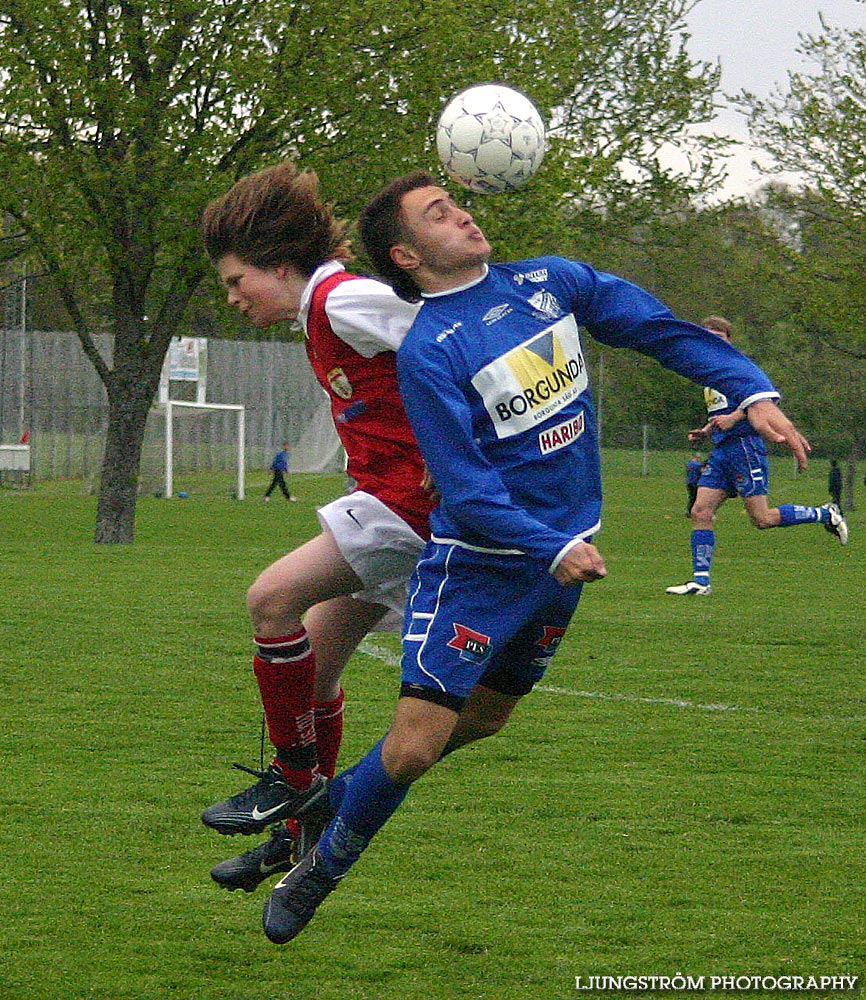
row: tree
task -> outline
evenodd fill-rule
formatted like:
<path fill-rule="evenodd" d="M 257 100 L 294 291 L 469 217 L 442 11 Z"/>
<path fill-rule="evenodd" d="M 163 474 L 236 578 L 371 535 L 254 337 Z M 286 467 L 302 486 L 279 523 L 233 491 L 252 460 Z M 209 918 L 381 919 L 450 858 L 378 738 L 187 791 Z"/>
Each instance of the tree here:
<path fill-rule="evenodd" d="M 778 90 L 765 101 L 745 92 L 740 99 L 749 113 L 750 132 L 754 143 L 773 157 L 766 173 L 795 175 L 797 184 L 767 188 L 765 203 L 787 221 L 788 280 L 795 288 L 799 309 L 794 321 L 800 331 L 792 344 L 815 416 L 835 451 L 848 454 L 848 497 L 852 502 L 856 462 L 866 451 L 866 407 L 860 387 L 866 374 L 866 334 L 863 323 L 866 301 L 863 273 L 866 268 L 866 112 L 866 30 L 844 30 L 832 27 L 822 16 L 820 35 L 801 37 L 801 51 L 813 65 L 810 72 L 789 74 L 787 90 Z"/>
<path fill-rule="evenodd" d="M 749 114 L 750 135 L 755 145 L 770 154 L 771 162 L 762 168 L 767 175 L 793 175 L 797 180 L 784 186 L 767 187 L 767 206 L 781 210 L 793 224 L 788 234 L 795 279 L 801 284 L 801 300 L 810 302 L 812 327 L 823 328 L 825 340 L 841 352 L 866 359 L 866 340 L 862 320 L 866 297 L 862 277 L 866 261 L 866 124 L 866 29 L 844 30 L 831 27 L 822 16 L 820 36 L 801 36 L 801 51 L 814 65 L 812 72 L 789 73 L 787 90 L 779 90 L 763 101 L 746 92 L 739 99 Z"/>
<path fill-rule="evenodd" d="M 196 221 L 204 203 L 242 174 L 284 154 L 319 170 L 325 192 L 340 192 L 340 208 L 353 215 L 377 184 L 408 166 L 429 165 L 431 126 L 443 97 L 469 82 L 498 78 L 529 91 L 543 109 L 560 108 L 561 152 L 552 154 L 549 179 L 513 204 L 550 206 L 561 193 L 567 168 L 580 189 L 597 191 L 616 177 L 625 157 L 646 156 L 705 111 L 714 78 L 673 43 L 690 0 L 528 0 L 524 3 L 417 4 L 408 0 L 324 0 L 320 3 L 267 0 L 0 0 L 0 145 L 5 181 L 0 196 L 0 210 L 13 221 L 10 252 L 25 253 L 54 284 L 84 349 L 106 387 L 109 417 L 96 523 L 97 542 L 131 542 L 142 439 L 168 343 L 183 327 L 186 308 L 209 269 L 202 256 Z M 593 112 L 594 162 L 580 160 L 577 106 Z M 503 250 L 526 242 L 520 222 L 510 222 Z M 111 357 L 101 355 L 93 334 L 111 333 Z"/>

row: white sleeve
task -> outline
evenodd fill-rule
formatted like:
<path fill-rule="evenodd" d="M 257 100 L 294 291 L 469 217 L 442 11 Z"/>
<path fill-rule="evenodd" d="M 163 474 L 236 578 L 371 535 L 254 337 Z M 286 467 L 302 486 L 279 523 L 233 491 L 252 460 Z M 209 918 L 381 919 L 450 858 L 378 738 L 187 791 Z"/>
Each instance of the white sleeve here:
<path fill-rule="evenodd" d="M 361 278 L 357 280 L 341 282 L 327 295 L 325 309 L 334 333 L 364 357 L 370 357 L 387 350 L 395 352 L 402 342 L 421 305 L 413 304 L 400 299 L 388 285 L 371 278 Z"/>

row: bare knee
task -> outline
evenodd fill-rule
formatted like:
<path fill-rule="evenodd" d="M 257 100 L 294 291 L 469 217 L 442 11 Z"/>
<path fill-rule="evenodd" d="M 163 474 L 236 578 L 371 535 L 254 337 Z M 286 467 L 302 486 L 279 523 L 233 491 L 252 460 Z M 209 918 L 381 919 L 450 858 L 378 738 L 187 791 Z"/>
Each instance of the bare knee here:
<path fill-rule="evenodd" d="M 403 696 L 399 702 L 392 727 L 385 739 L 382 750 L 382 761 L 389 776 L 397 783 L 408 783 L 417 780 L 441 759 L 442 752 L 455 726 L 458 716 L 455 711 L 424 700 Z"/>
<path fill-rule="evenodd" d="M 300 623 L 300 616 L 302 612 L 295 609 L 291 590 L 283 586 L 276 586 L 274 580 L 262 575 L 248 589 L 246 597 L 247 609 L 257 632 L 261 630 L 270 631 L 274 629 L 280 630 L 296 626 Z"/>
<path fill-rule="evenodd" d="M 696 503 L 693 507 L 690 515 L 693 528 L 698 529 L 702 529 L 711 528 L 713 523 L 716 508 L 710 505 L 704 505 L 700 506 Z"/>

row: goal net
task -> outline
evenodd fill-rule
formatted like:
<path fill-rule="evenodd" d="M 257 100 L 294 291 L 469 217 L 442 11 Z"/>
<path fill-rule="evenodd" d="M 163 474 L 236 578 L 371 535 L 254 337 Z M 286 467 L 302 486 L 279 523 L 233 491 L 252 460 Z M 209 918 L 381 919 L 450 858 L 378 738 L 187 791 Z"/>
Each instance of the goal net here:
<path fill-rule="evenodd" d="M 207 372 L 207 338 L 184 337 L 172 339 L 164 364 L 157 403 L 151 412 L 145 435 L 139 482 L 139 492 L 170 498 L 194 493 L 198 495 L 222 495 L 244 500 L 246 463 L 245 446 L 245 407 L 240 404 L 206 402 Z"/>

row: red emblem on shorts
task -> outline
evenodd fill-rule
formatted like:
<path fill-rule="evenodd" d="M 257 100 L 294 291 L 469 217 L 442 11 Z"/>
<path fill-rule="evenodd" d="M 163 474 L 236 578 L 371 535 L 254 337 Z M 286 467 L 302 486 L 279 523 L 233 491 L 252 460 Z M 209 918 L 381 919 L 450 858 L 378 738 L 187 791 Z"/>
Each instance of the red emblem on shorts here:
<path fill-rule="evenodd" d="M 487 659 L 490 653 L 490 637 L 459 623 L 452 623 L 455 633 L 453 638 L 447 643 L 448 647 L 454 648 L 460 651 L 460 658 L 480 663 Z"/>

